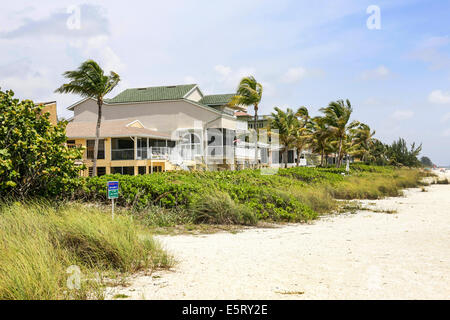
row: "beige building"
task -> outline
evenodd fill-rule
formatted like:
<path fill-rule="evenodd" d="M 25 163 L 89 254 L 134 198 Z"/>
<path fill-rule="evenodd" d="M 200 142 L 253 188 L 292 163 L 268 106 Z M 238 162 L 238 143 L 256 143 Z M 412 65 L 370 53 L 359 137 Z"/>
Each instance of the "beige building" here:
<path fill-rule="evenodd" d="M 102 111 L 102 123 L 100 134 L 99 152 L 97 165 L 99 174 L 119 173 L 126 174 L 142 174 L 163 171 L 182 169 L 186 170 L 201 167 L 211 169 L 230 169 L 247 167 L 254 162 L 254 144 L 246 142 L 251 134 L 248 129 L 247 121 L 241 121 L 233 114 L 237 110 L 245 111 L 244 108 L 228 106 L 233 94 L 204 95 L 197 84 L 184 85 L 138 88 L 125 90 L 111 99 L 105 99 Z M 84 99 L 68 107 L 74 114 L 67 127 L 68 144 L 73 146 L 77 145 L 86 147 L 83 161 L 89 169 L 83 174 L 88 175 L 91 170 L 98 108 L 95 99 Z M 258 162 L 266 162 L 265 152 L 257 150 Z"/>
<path fill-rule="evenodd" d="M 57 115 L 57 105 L 56 101 L 53 101 L 49 102 L 38 103 L 35 105 L 39 105 L 43 107 L 41 113 L 43 114 L 48 113 L 50 114 L 49 119 L 51 123 L 51 124 L 56 126 L 58 122 Z"/>

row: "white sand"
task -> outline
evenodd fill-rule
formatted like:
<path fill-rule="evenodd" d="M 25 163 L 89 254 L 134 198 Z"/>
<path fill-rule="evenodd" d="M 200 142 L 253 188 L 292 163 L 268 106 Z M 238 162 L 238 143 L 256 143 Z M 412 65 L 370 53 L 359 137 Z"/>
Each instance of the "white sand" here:
<path fill-rule="evenodd" d="M 405 191 L 406 197 L 362 202 L 368 205 L 375 203 L 377 208 L 398 210 L 395 214 L 379 213 L 367 211 L 323 218 L 311 224 L 291 225 L 273 229 L 251 229 L 237 234 L 225 233 L 197 236 L 163 236 L 157 237 L 179 262 L 173 271 L 160 271 L 150 276 L 138 275 L 130 280 L 131 286 L 124 288 L 117 287 L 109 290 L 107 297 L 111 298 L 115 294 L 120 292 L 134 299 L 450 299 L 450 185 L 431 185 L 426 193 L 417 188 Z"/>

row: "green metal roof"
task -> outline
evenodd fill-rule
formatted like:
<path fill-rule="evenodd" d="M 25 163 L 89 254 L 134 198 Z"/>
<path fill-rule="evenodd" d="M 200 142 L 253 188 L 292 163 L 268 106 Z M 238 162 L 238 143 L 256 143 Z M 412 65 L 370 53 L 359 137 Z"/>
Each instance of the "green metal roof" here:
<path fill-rule="evenodd" d="M 131 89 L 127 89 L 111 99 L 105 99 L 105 102 L 110 104 L 117 103 L 143 102 L 148 101 L 175 100 L 181 99 L 190 91 L 197 85 L 195 84 L 191 84 L 187 85 L 163 86 L 156 87 L 138 88 Z"/>
<path fill-rule="evenodd" d="M 218 94 L 214 95 L 207 95 L 202 98 L 199 102 L 203 104 L 210 105 L 224 105 L 230 102 L 230 101 L 235 94 Z"/>

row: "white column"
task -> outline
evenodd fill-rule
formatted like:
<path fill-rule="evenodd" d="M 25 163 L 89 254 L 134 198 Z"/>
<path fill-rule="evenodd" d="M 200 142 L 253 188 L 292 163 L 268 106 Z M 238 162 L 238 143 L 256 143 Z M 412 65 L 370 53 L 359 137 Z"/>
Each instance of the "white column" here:
<path fill-rule="evenodd" d="M 137 137 L 134 137 L 134 160 L 137 160 Z"/>

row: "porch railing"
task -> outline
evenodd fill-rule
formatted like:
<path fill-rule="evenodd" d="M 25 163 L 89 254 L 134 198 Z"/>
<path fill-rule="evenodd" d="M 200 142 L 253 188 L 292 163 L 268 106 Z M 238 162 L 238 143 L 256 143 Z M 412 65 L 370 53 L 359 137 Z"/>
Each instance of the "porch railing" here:
<path fill-rule="evenodd" d="M 136 160 L 148 160 L 152 159 L 165 160 L 177 159 L 182 160 L 195 160 L 197 156 L 203 156 L 203 154 L 200 146 L 195 146 L 194 148 L 178 147 L 174 148 L 164 147 L 150 147 L 138 148 L 136 151 Z M 255 153 L 254 144 L 248 143 L 238 143 L 237 145 L 217 146 L 208 146 L 208 157 L 217 158 L 223 157 L 230 158 L 234 157 L 248 159 L 254 159 Z M 135 160 L 135 149 L 112 149 L 112 160 Z M 258 149 L 257 154 L 258 158 L 261 158 L 261 149 Z"/>

